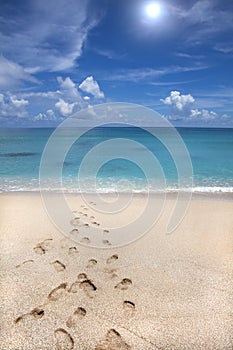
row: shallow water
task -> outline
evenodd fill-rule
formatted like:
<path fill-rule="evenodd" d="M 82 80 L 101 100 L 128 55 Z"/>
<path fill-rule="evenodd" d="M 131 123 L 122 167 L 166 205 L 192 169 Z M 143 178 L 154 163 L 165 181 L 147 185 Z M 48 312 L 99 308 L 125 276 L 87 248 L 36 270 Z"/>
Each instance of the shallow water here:
<path fill-rule="evenodd" d="M 181 190 L 203 192 L 233 192 L 233 129 L 182 128 L 177 128 L 189 152 L 193 167 L 193 185 L 190 189 L 190 179 L 187 178 L 187 183 L 183 182 L 182 189 L 178 183 L 178 176 L 176 166 L 171 155 L 163 144 L 149 133 L 139 128 L 102 127 L 93 129 L 76 141 L 70 149 L 63 164 L 54 164 L 41 185 L 44 190 L 64 190 L 70 192 L 84 190 L 88 192 L 96 191 L 105 192 L 113 192 L 117 191 L 126 192 L 132 191 L 137 192 L 156 191 L 174 191 Z M 0 192 L 17 191 L 37 191 L 39 187 L 39 173 L 41 156 L 45 146 L 54 129 L 42 128 L 38 129 L 0 129 Z M 135 140 L 138 144 L 134 144 L 127 149 L 127 153 L 132 161 L 120 158 L 111 160 L 102 166 L 97 173 L 93 173 L 93 167 L 91 162 L 82 174 L 82 179 L 77 179 L 80 165 L 87 153 L 103 141 L 119 139 Z M 164 179 L 160 179 L 160 174 L 152 171 L 146 174 L 132 160 L 144 161 L 149 170 L 148 149 L 156 157 L 164 173 Z M 67 130 L 62 137 L 61 143 L 69 141 L 70 134 L 74 135 L 75 130 Z M 106 152 L 110 158 L 115 146 L 110 144 Z M 62 184 L 57 176 L 57 169 L 62 168 Z M 170 131 L 166 129 L 161 129 L 156 132 L 164 135 Z M 96 155 L 95 159 L 103 157 L 103 154 Z M 60 152 L 58 147 L 55 152 Z M 139 144 L 144 145 L 142 149 Z"/>

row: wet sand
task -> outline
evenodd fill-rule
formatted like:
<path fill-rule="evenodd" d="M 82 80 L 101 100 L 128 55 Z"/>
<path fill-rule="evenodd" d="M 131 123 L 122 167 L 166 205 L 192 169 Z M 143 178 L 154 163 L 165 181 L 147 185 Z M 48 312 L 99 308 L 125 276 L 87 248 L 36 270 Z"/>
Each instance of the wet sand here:
<path fill-rule="evenodd" d="M 74 212 L 74 222 L 70 222 L 70 229 L 75 237 L 81 232 L 87 232 L 80 237 L 83 246 L 61 234 L 50 221 L 44 208 L 39 194 L 0 194 L 0 223 L 1 239 L 0 243 L 1 259 L 0 296 L 1 300 L 0 321 L 0 350 L 44 350 L 61 349 L 100 350 L 133 349 L 137 350 L 164 349 L 205 349 L 228 350 L 233 348 L 233 199 L 210 196 L 194 197 L 184 219 L 174 233 L 167 236 L 165 232 L 168 217 L 174 204 L 174 199 L 168 199 L 163 213 L 156 225 L 140 239 L 126 246 L 119 248 L 111 247 L 111 228 L 115 223 L 114 216 L 98 213 L 98 205 L 94 206 L 84 202 L 80 196 L 69 196 L 70 205 Z M 88 246 L 97 228 L 103 231 L 105 249 L 95 249 Z M 123 224 L 140 208 L 144 197 L 138 196 L 128 212 L 120 214 Z"/>

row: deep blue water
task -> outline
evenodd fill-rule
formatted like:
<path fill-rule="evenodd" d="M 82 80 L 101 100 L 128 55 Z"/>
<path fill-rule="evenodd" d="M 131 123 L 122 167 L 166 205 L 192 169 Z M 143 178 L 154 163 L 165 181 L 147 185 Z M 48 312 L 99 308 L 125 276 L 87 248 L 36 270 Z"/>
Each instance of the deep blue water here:
<path fill-rule="evenodd" d="M 177 128 L 189 152 L 193 167 L 193 177 L 194 189 L 202 191 L 218 191 L 233 192 L 233 129 L 181 128 Z M 54 129 L 40 128 L 42 129 L 0 129 L 0 191 L 39 190 L 39 172 L 41 156 L 45 146 Z M 68 153 L 63 164 L 63 182 L 62 187 L 67 190 L 79 190 L 77 176 L 80 164 L 87 152 L 100 143 L 107 140 L 121 138 L 133 140 L 143 145 L 156 156 L 165 174 L 167 191 L 177 189 L 178 176 L 175 164 L 171 155 L 160 141 L 142 129 L 137 128 L 103 127 L 90 131 L 73 144 Z M 118 185 L 118 190 L 126 191 L 130 188 L 136 191 L 145 191 L 146 185 L 146 177 L 142 170 L 131 161 L 123 159 L 116 159 L 108 162 L 101 167 L 97 175 L 97 189 L 101 191 L 114 191 Z M 56 170 L 61 164 L 55 163 L 43 184 L 43 188 L 53 190 L 59 188 Z M 93 182 L 92 165 L 84 172 L 83 185 L 87 190 L 93 190 Z M 147 151 L 139 146 L 128 150 L 133 157 L 147 161 Z M 159 180 L 155 178 L 149 183 L 155 191 L 159 189 Z M 64 134 L 62 142 L 69 139 L 69 132 Z M 166 133 L 167 129 L 160 129 L 159 133 Z M 110 146 L 107 151 L 110 155 L 113 150 Z M 60 152 L 58 147 L 56 152 Z"/>

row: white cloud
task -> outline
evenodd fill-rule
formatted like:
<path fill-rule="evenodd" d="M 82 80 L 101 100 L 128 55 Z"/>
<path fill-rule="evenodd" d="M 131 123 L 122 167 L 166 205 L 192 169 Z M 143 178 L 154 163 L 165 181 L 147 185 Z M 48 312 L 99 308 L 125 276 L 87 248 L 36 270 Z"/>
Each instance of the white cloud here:
<path fill-rule="evenodd" d="M 19 95 L 23 98 L 44 99 L 50 99 L 50 100 L 62 98 L 70 102 L 80 102 L 81 104 L 82 98 L 77 88 L 77 84 L 76 84 L 72 81 L 70 77 L 63 78 L 59 76 L 57 78 L 58 88 L 56 91 L 38 92 L 30 92 L 22 93 Z"/>
<path fill-rule="evenodd" d="M 54 118 L 55 115 L 53 110 L 52 109 L 48 109 L 46 113 L 47 113 L 47 114 L 50 118 Z"/>
<path fill-rule="evenodd" d="M 177 85 L 175 86 L 186 84 L 197 81 L 195 80 L 188 80 L 184 81 L 170 81 L 162 82 L 164 81 L 151 82 L 150 85 L 155 86 L 168 86 Z M 148 95 L 153 96 L 153 93 L 147 93 Z"/>
<path fill-rule="evenodd" d="M 230 43 L 219 43 L 214 46 L 214 48 L 215 50 L 225 54 L 232 54 L 233 52 L 233 44 L 232 42 Z"/>
<path fill-rule="evenodd" d="M 125 57 L 127 55 L 125 54 L 118 54 L 113 51 L 104 49 L 100 49 L 94 48 L 93 51 L 100 55 L 105 57 L 111 60 L 119 60 Z"/>
<path fill-rule="evenodd" d="M 33 119 L 35 121 L 55 121 L 56 119 L 54 111 L 51 109 L 50 109 L 45 112 L 47 113 L 40 113 L 36 115 Z"/>
<path fill-rule="evenodd" d="M 96 117 L 96 113 L 93 107 L 94 106 L 88 105 L 88 109 L 87 110 L 88 114 L 92 117 Z"/>
<path fill-rule="evenodd" d="M 221 118 L 224 120 L 229 120 L 233 117 L 227 114 L 223 114 Z"/>
<path fill-rule="evenodd" d="M 13 105 L 17 108 L 19 108 L 25 106 L 29 104 L 29 101 L 24 99 L 18 99 L 14 96 L 10 96 L 10 99 Z"/>
<path fill-rule="evenodd" d="M 10 59 L 17 57 L 18 63 L 27 69 L 27 72 L 32 73 L 43 71 L 60 71 L 68 69 L 72 67 L 76 64 L 76 60 L 81 56 L 83 45 L 87 37 L 90 30 L 96 26 L 103 16 L 103 9 L 92 3 L 90 11 L 90 0 L 69 0 L 68 4 L 66 0 L 35 0 L 30 2 L 30 6 L 25 6 L 24 2 L 11 2 L 6 6 L 1 8 L 1 16 L 6 17 L 8 21 L 4 25 L 0 33 L 0 52 Z"/>
<path fill-rule="evenodd" d="M 81 104 L 82 98 L 76 87 L 76 84 L 72 81 L 70 77 L 66 77 L 65 79 L 62 79 L 62 77 L 57 77 L 57 81 L 60 87 L 60 91 L 62 96 L 67 100 L 69 100 L 69 102 L 80 102 Z"/>
<path fill-rule="evenodd" d="M 56 91 L 38 92 L 34 92 L 20 93 L 20 96 L 23 98 L 32 98 L 53 99 L 57 99 L 60 95 L 61 97 L 61 92 L 58 90 Z"/>
<path fill-rule="evenodd" d="M 189 59 L 194 57 L 192 55 L 180 52 L 179 52 L 175 54 L 177 55 L 176 56 L 183 58 L 188 58 Z"/>
<path fill-rule="evenodd" d="M 214 14 L 212 0 L 199 0 L 194 3 L 194 5 L 186 12 L 184 12 L 184 17 L 188 17 L 191 23 L 207 23 L 212 22 Z"/>
<path fill-rule="evenodd" d="M 76 104 L 77 103 L 73 103 L 69 104 L 69 103 L 64 101 L 63 99 L 59 99 L 59 100 L 55 105 L 55 107 L 63 117 L 67 117 L 71 114 L 72 114 L 74 108 Z"/>
<path fill-rule="evenodd" d="M 33 82 L 34 83 L 38 83 L 38 81 L 28 73 L 18 64 L 5 58 L 5 57 L 0 55 L 0 88 L 5 89 L 9 89 L 18 85 L 22 82 L 25 81 Z"/>
<path fill-rule="evenodd" d="M 188 94 L 187 95 L 183 95 L 178 91 L 171 91 L 170 96 L 166 97 L 165 99 L 161 99 L 161 103 L 162 102 L 167 105 L 171 106 L 172 110 L 175 112 L 177 111 L 178 113 L 186 110 L 190 108 L 190 104 L 191 106 L 195 101 L 195 100 L 192 95 Z"/>
<path fill-rule="evenodd" d="M 12 117 L 17 118 L 24 118 L 28 117 L 28 113 L 26 109 L 25 108 L 29 103 L 29 101 L 22 99 L 17 99 L 15 96 L 8 93 L 4 96 L 3 94 L 0 94 L 0 117 L 2 118 L 6 118 L 8 119 Z"/>
<path fill-rule="evenodd" d="M 78 91 L 77 84 L 69 77 L 61 78 L 63 77 L 57 77 L 58 89 L 54 91 L 36 92 L 26 92 L 14 94 L 10 93 L 0 93 L 0 117 L 9 119 L 10 117 L 15 123 L 17 118 L 28 118 L 28 121 L 59 121 L 69 116 L 73 113 L 76 112 L 82 108 L 89 108 L 92 98 L 89 96 L 82 96 L 81 92 Z M 96 96 L 104 96 L 100 90 L 98 85 L 93 79 L 87 88 Z M 91 107 L 88 114 L 92 114 L 92 109 Z M 34 112 L 34 118 L 29 116 Z M 88 79 L 86 79 L 87 83 Z"/>
<path fill-rule="evenodd" d="M 95 98 L 99 99 L 104 98 L 104 94 L 100 89 L 99 84 L 98 86 L 97 80 L 96 82 L 92 76 L 88 76 L 79 86 L 79 89 L 94 96 L 94 98 Z"/>
<path fill-rule="evenodd" d="M 169 96 L 164 99 L 161 99 L 161 102 L 170 107 L 170 114 L 168 118 L 171 120 L 176 120 L 197 121 L 201 121 L 208 122 L 217 120 L 221 118 L 218 114 L 213 111 L 211 111 L 204 109 L 194 109 L 193 106 L 195 102 L 194 97 L 190 94 L 183 95 L 178 91 L 171 91 Z"/>
<path fill-rule="evenodd" d="M 200 110 L 196 109 L 192 109 L 189 117 L 193 119 L 201 119 L 207 121 L 212 120 L 216 120 L 214 119 L 218 118 L 218 114 L 212 111 L 209 111 L 205 109 Z"/>
<path fill-rule="evenodd" d="M 187 30 L 184 30 L 184 35 L 186 35 L 187 41 L 192 44 L 200 44 L 206 41 L 209 41 L 211 37 L 212 37 L 219 33 L 230 32 L 228 31 L 233 29 L 232 12 L 228 6 L 221 6 L 223 2 L 218 0 L 197 0 L 199 1 L 194 1 L 191 7 L 184 5 L 186 6 L 182 8 L 177 6 L 175 10 L 177 17 L 181 19 L 185 26 Z M 195 31 L 192 30 L 192 35 L 190 35 L 190 30 L 187 29 L 195 24 Z"/>
<path fill-rule="evenodd" d="M 175 56 L 187 59 L 194 60 L 200 60 L 206 57 L 204 55 L 190 54 L 182 52 L 177 52 L 176 51 Z"/>
<path fill-rule="evenodd" d="M 83 99 L 80 93 L 77 88 L 77 84 L 69 77 L 61 78 L 63 77 L 58 76 L 56 80 L 59 86 L 57 91 L 37 92 L 27 92 L 19 95 L 24 98 L 28 98 L 29 100 L 33 99 L 34 104 L 42 105 L 46 108 L 51 111 L 54 107 L 55 102 L 55 107 L 58 112 L 62 117 L 66 117 L 70 115 L 70 114 L 74 112 L 74 108 L 76 107 L 76 110 L 80 108 L 85 107 L 86 103 L 86 99 Z M 41 112 L 36 115 L 35 120 L 52 120 L 48 117 L 50 117 L 49 112 L 45 112 L 39 111 Z M 56 116 L 59 118 L 59 115 Z"/>
<path fill-rule="evenodd" d="M 60 93 L 59 101 L 55 104 L 55 107 L 63 117 L 67 117 L 75 111 L 88 105 L 87 104 L 87 103 L 90 99 L 90 97 L 86 98 L 88 97 L 83 98 L 77 88 L 77 84 L 74 83 L 70 77 L 67 77 L 63 79 L 62 77 L 57 77 L 57 81 L 59 85 L 60 89 L 59 91 Z"/>
<path fill-rule="evenodd" d="M 134 69 L 126 69 L 115 72 L 117 73 L 112 74 L 108 74 L 101 78 L 107 81 L 127 81 L 136 82 L 146 80 L 150 80 L 150 84 L 152 80 L 152 79 L 156 77 L 169 75 L 173 74 L 198 71 L 206 69 L 210 67 L 207 65 L 203 65 L 195 64 L 197 65 L 189 66 L 173 66 L 165 67 L 157 69 L 150 68 Z"/>
<path fill-rule="evenodd" d="M 71 79 L 70 77 L 66 77 L 63 81 L 62 77 L 57 77 L 57 80 L 60 85 L 64 90 L 68 90 L 73 89 L 75 88 L 75 84 Z"/>

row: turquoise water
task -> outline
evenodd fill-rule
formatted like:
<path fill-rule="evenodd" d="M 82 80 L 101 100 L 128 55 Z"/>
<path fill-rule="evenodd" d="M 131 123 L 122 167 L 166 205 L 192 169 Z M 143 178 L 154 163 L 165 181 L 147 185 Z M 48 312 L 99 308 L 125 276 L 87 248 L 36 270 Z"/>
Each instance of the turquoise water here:
<path fill-rule="evenodd" d="M 233 129 L 181 128 L 177 128 L 189 152 L 193 167 L 193 191 L 210 192 L 233 192 Z M 39 172 L 41 156 L 45 146 L 54 129 L 0 129 L 0 192 L 17 191 L 35 191 L 39 189 Z M 176 191 L 178 186 L 178 176 L 175 164 L 171 156 L 160 141 L 145 131 L 138 128 L 104 127 L 93 129 L 83 136 L 72 146 L 67 155 L 63 167 L 62 188 L 67 191 L 80 191 L 77 176 L 80 164 L 87 152 L 100 143 L 107 140 L 121 138 L 131 139 L 142 144 L 156 156 L 165 174 L 167 191 Z M 117 190 L 124 191 L 132 190 L 136 192 L 146 192 L 147 184 L 146 177 L 142 170 L 134 163 L 123 159 L 116 159 L 110 161 L 100 168 L 96 178 L 96 189 L 101 192 L 109 192 Z M 52 170 L 43 184 L 43 188 L 47 190 L 59 190 L 59 182 Z M 94 190 L 93 177 L 90 166 L 90 171 L 86 171 L 85 178 L 82 178 L 84 188 L 88 191 Z M 135 147 L 130 150 L 132 155 L 139 157 L 148 157 L 140 148 Z M 159 190 L 159 183 L 157 178 L 150 182 L 150 190 Z M 159 133 L 167 133 L 166 129 L 160 129 Z M 65 133 L 64 138 L 69 138 L 69 133 Z M 54 168 L 59 167 L 61 164 L 55 164 Z"/>

